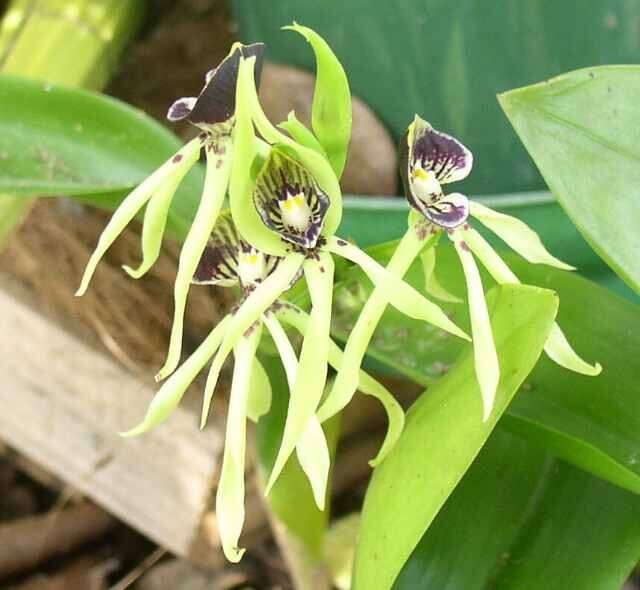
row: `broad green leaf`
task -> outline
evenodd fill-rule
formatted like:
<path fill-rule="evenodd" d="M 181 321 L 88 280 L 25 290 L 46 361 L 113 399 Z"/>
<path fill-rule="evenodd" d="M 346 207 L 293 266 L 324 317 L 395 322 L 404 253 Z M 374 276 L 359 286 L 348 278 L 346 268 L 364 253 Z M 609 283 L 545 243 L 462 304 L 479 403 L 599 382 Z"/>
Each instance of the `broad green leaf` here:
<path fill-rule="evenodd" d="M 393 586 L 394 590 L 486 590 L 497 588 L 508 590 L 539 590 L 542 579 L 545 590 L 564 590 L 568 588 L 587 588 L 591 590 L 619 590 L 640 555 L 640 497 L 615 487 L 551 457 L 538 447 L 498 427 L 416 548 Z"/>
<path fill-rule="evenodd" d="M 405 429 L 393 450 L 375 471 L 364 502 L 361 530 L 354 571 L 354 590 L 387 590 L 448 497 L 473 461 L 516 392 L 537 361 L 557 311 L 557 297 L 550 291 L 533 287 L 510 285 L 494 288 L 487 297 L 495 341 L 502 373 L 492 414 L 486 422 L 482 423 L 482 401 L 475 375 L 471 348 L 467 347 L 455 367 L 416 401 L 408 414 Z"/>
<path fill-rule="evenodd" d="M 640 134 L 637 129 L 640 118 L 640 66 L 602 66 L 575 71 L 542 83 L 508 92 L 499 96 L 500 104 L 541 172 L 549 187 L 595 251 L 636 291 L 640 293 L 640 237 L 635 222 L 640 216 Z"/>
<path fill-rule="evenodd" d="M 509 408 L 504 419 L 505 426 L 542 445 L 564 459 L 629 490 L 640 494 L 640 367 L 635 360 L 640 346 L 640 307 L 574 274 L 525 262 L 512 255 L 504 258 L 523 282 L 553 289 L 560 295 L 558 322 L 577 351 L 588 360 L 597 360 L 604 368 L 602 374 L 595 378 L 582 376 L 559 367 L 544 356 L 523 385 L 523 391 Z M 424 385 L 429 385 L 449 370 L 461 348 L 460 343 L 427 326 L 410 321 L 394 310 L 388 310 L 379 325 L 369 350 L 370 357 Z M 342 274 L 343 281 L 335 296 L 336 305 L 332 332 L 335 338 L 345 339 L 370 290 L 360 271 L 350 269 Z M 463 275 L 453 249 L 443 241 L 438 247 L 438 277 L 446 288 L 455 295 L 465 296 Z M 443 308 L 457 324 L 466 327 L 466 304 L 444 304 Z M 394 244 L 386 244 L 369 250 L 373 256 L 383 262 L 389 257 Z M 423 280 L 420 264 L 416 263 L 407 275 L 408 282 L 419 288 Z M 493 284 L 489 276 L 484 272 L 482 279 L 486 289 Z"/>
<path fill-rule="evenodd" d="M 327 43 L 316 33 L 309 28 L 294 24 L 284 29 L 296 31 L 304 37 L 312 46 L 316 59 L 317 78 L 314 93 L 312 109 L 312 127 L 330 162 L 335 173 L 339 179 L 342 174 L 346 161 L 348 148 L 351 136 L 352 120 L 351 95 L 347 78 L 343 68 L 339 61 Z"/>
<path fill-rule="evenodd" d="M 122 197 L 181 147 L 181 142 L 161 125 L 140 111 L 114 99 L 96 93 L 0 74 L 0 191 L 27 196 L 52 195 L 75 195 L 113 202 L 113 195 L 106 198 L 102 195 L 117 193 Z M 185 180 L 169 217 L 169 230 L 181 236 L 191 219 L 202 183 L 202 172 L 196 167 Z"/>

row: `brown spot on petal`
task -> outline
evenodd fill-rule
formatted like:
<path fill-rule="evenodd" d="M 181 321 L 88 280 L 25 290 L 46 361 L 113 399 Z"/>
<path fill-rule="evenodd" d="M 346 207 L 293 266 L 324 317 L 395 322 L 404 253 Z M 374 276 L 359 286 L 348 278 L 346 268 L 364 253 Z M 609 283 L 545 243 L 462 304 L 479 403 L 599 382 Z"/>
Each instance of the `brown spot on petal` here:
<path fill-rule="evenodd" d="M 469 246 L 467 244 L 464 240 L 461 240 L 460 243 L 460 247 L 465 251 L 469 252 L 470 250 Z"/>
<path fill-rule="evenodd" d="M 174 163 L 178 163 L 183 159 L 183 155 L 181 154 L 177 154 L 173 157 L 172 162 Z"/>
<path fill-rule="evenodd" d="M 222 168 L 221 167 L 223 163 L 223 161 L 222 159 L 218 159 L 216 163 L 216 169 Z"/>
<path fill-rule="evenodd" d="M 463 227 L 465 230 L 469 230 L 470 229 L 470 225 L 467 223 L 465 223 Z"/>
<path fill-rule="evenodd" d="M 340 246 L 347 246 L 348 244 L 345 240 L 339 239 L 338 238 L 337 243 Z"/>

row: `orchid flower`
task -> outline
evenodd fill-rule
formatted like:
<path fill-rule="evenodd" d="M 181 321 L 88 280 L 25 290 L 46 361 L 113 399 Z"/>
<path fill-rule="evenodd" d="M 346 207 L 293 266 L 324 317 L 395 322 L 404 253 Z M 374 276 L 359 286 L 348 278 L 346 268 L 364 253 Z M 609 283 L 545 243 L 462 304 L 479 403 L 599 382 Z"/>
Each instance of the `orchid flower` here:
<path fill-rule="evenodd" d="M 241 56 L 254 56 L 260 66 L 264 47 L 261 43 L 247 46 L 234 44 L 230 53 L 218 66 L 207 74 L 205 84 L 199 96 L 178 99 L 169 109 L 167 119 L 174 122 L 185 119 L 201 129 L 201 133 L 189 142 L 125 198 L 102 233 L 86 268 L 77 295 L 84 294 L 99 262 L 107 250 L 126 226 L 146 204 L 143 224 L 142 243 L 143 260 L 137 268 L 125 266 L 124 270 L 134 278 L 141 278 L 156 261 L 158 257 L 170 207 L 177 189 L 185 176 L 198 160 L 203 149 L 206 156 L 206 174 L 201 200 L 181 250 L 177 275 L 174 288 L 174 314 L 167 360 L 157 376 L 159 381 L 175 370 L 180 358 L 184 316 L 189 286 L 199 260 L 221 209 L 228 185 L 232 161 L 233 146 L 231 136 L 234 120 L 237 75 Z"/>
<path fill-rule="evenodd" d="M 222 470 L 216 497 L 216 510 L 223 549 L 229 561 L 238 561 L 243 553 L 238 544 L 244 520 L 244 470 L 247 417 L 255 422 L 270 410 L 271 389 L 268 377 L 256 357 L 256 351 L 264 326 L 270 332 L 284 366 L 290 388 L 294 388 L 299 370 L 298 357 L 281 323 L 288 324 L 307 337 L 311 329 L 311 320 L 305 312 L 290 303 L 276 301 L 255 320 L 234 344 L 233 351 L 235 359 L 230 396 Z M 219 217 L 195 273 L 193 283 L 232 287 L 239 286 L 245 301 L 274 275 L 283 260 L 258 251 L 240 237 L 228 212 L 223 212 Z M 178 405 L 188 387 L 220 347 L 240 308 L 219 323 L 195 352 L 164 383 L 152 401 L 142 423 L 123 435 L 132 436 L 142 434 L 165 420 Z M 330 457 L 325 435 L 318 419 L 312 415 L 296 444 L 297 457 L 310 482 L 319 509 L 324 509 Z M 389 426 L 388 433 L 378 455 L 370 464 L 376 465 L 388 454 L 401 433 L 404 422 L 404 411 L 390 393 L 372 378 L 362 372 L 358 375 L 361 392 L 378 398 L 388 414 Z M 206 420 L 219 371 L 220 356 L 215 357 L 206 385 L 202 424 Z M 341 364 L 341 349 L 327 338 L 328 362 L 338 370 Z M 297 272 L 290 280 L 295 281 L 298 277 Z"/>
<path fill-rule="evenodd" d="M 300 142 L 285 135 L 270 124 L 259 105 L 253 81 L 254 58 L 241 59 L 237 91 L 234 146 L 243 161 L 253 162 L 251 168 L 233 168 L 230 185 L 230 204 L 234 219 L 243 238 L 259 250 L 282 258 L 275 272 L 246 299 L 231 322 L 213 365 L 220 365 L 243 333 L 284 292 L 297 272 L 302 271 L 311 297 L 312 308 L 293 386 L 281 445 L 266 487 L 268 493 L 319 407 L 325 387 L 329 352 L 329 335 L 334 274 L 333 255 L 341 256 L 359 265 L 392 305 L 410 317 L 426 321 L 462 338 L 468 338 L 438 306 L 429 301 L 411 286 L 394 276 L 360 249 L 334 235 L 341 218 L 341 195 L 335 169 L 325 155 L 314 149 L 306 134 Z M 256 138 L 254 124 L 264 141 Z M 299 137 L 293 124 L 288 129 Z"/>
<path fill-rule="evenodd" d="M 439 299 L 452 302 L 460 301 L 444 289 L 435 279 L 436 244 L 444 232 L 452 242 L 461 263 L 466 281 L 474 351 L 475 370 L 482 396 L 484 421 L 490 417 L 500 376 L 500 369 L 482 284 L 474 255 L 479 259 L 498 283 L 519 283 L 518 279 L 495 251 L 470 224 L 470 215 L 491 230 L 529 262 L 545 264 L 568 271 L 573 268 L 549 254 L 536 233 L 520 220 L 472 202 L 460 193 L 443 194 L 442 185 L 466 178 L 472 169 L 473 157 L 469 149 L 453 137 L 437 130 L 416 115 L 403 140 L 400 149 L 400 165 L 406 195 L 412 210 L 409 216 L 409 229 L 400 242 L 386 269 L 399 278 L 403 276 L 417 257 L 421 255 L 427 292 Z M 383 289 L 376 288 L 367 301 L 348 339 L 345 349 L 345 366 L 336 379 L 332 390 L 317 415 L 322 421 L 330 417 L 346 405 L 355 391 L 357 371 L 376 326 L 389 302 Z M 588 364 L 577 355 L 556 322 L 545 345 L 545 352 L 553 361 L 572 371 L 593 376 L 600 374 L 601 366 Z"/>

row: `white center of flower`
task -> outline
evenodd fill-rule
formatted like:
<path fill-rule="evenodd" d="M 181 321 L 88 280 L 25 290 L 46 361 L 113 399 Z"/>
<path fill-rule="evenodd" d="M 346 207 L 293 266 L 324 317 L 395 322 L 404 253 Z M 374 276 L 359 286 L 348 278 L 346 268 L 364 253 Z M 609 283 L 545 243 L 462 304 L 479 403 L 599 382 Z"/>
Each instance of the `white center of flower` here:
<path fill-rule="evenodd" d="M 432 195 L 440 195 L 442 191 L 440 184 L 435 175 L 432 171 L 426 171 L 420 166 L 418 165 L 413 168 L 411 175 L 411 184 L 416 197 L 422 200 L 428 201 Z"/>
<path fill-rule="evenodd" d="M 303 193 L 300 192 L 295 194 L 286 193 L 286 199 L 277 201 L 281 211 L 283 225 L 287 227 L 303 233 L 309 226 L 311 218 L 311 210 Z"/>
<path fill-rule="evenodd" d="M 266 276 L 267 270 L 265 255 L 252 247 L 248 252 L 240 251 L 238 261 L 238 274 L 241 284 L 245 286 L 255 284 L 263 280 Z"/>

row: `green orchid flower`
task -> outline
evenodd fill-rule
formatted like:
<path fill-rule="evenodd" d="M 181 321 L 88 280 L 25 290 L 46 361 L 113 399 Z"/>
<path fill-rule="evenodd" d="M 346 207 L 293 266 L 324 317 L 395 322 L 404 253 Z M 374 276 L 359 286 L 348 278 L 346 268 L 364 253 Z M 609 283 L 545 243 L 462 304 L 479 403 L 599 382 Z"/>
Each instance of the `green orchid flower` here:
<path fill-rule="evenodd" d="M 386 269 L 398 278 L 403 276 L 417 257 L 421 255 L 426 281 L 426 292 L 441 300 L 456 302 L 461 301 L 446 291 L 435 279 L 436 244 L 443 233 L 452 241 L 461 263 L 466 281 L 474 350 L 475 370 L 482 396 L 483 420 L 487 420 L 491 413 L 500 376 L 500 369 L 482 284 L 474 256 L 478 258 L 498 283 L 519 283 L 518 279 L 494 250 L 471 225 L 469 217 L 473 217 L 497 235 L 513 249 L 531 263 L 547 264 L 565 270 L 574 269 L 547 252 L 537 234 L 521 221 L 470 201 L 461 193 L 443 194 L 442 185 L 467 178 L 473 166 L 472 152 L 456 139 L 435 129 L 428 123 L 416 115 L 400 145 L 400 166 L 406 195 L 412 210 L 409 216 L 409 229 L 400 242 Z M 351 332 L 344 351 L 345 365 L 337 377 L 332 390 L 317 415 L 324 421 L 341 410 L 350 400 L 356 388 L 357 372 L 374 330 L 388 303 L 387 295 L 383 289 L 376 288 L 366 303 Z M 582 360 L 571 347 L 559 326 L 555 323 L 545 346 L 545 353 L 558 364 L 570 370 L 590 376 L 598 375 L 601 370 L 600 364 L 591 365 Z"/>
<path fill-rule="evenodd" d="M 198 160 L 203 150 L 206 156 L 206 175 L 202 194 L 196 214 L 182 247 L 174 290 L 174 314 L 167 360 L 156 377 L 159 381 L 175 370 L 180 358 L 184 316 L 189 286 L 199 260 L 221 209 L 228 186 L 233 156 L 232 132 L 234 121 L 237 73 L 241 56 L 254 56 L 260 68 L 265 45 L 257 44 L 246 46 L 236 43 L 223 61 L 206 75 L 205 85 L 199 96 L 177 99 L 169 109 L 167 119 L 173 122 L 187 120 L 202 130 L 199 136 L 189 142 L 123 200 L 102 233 L 86 268 L 76 295 L 84 294 L 99 262 L 107 250 L 123 230 L 145 205 L 142 239 L 143 260 L 137 268 L 125 266 L 124 270 L 135 279 L 140 278 L 148 271 L 158 258 L 170 206 L 178 187 L 185 176 Z"/>
<path fill-rule="evenodd" d="M 224 456 L 216 498 L 216 511 L 224 553 L 231 562 L 240 560 L 244 550 L 239 548 L 239 539 L 244 521 L 244 471 L 247 418 L 255 422 L 270 410 L 271 388 L 268 377 L 256 357 L 256 352 L 264 327 L 270 333 L 284 366 L 292 396 L 297 383 L 301 362 L 282 324 L 290 325 L 307 339 L 314 337 L 313 319 L 298 307 L 282 301 L 273 301 L 233 342 L 234 364 L 226 431 Z M 239 236 L 229 212 L 223 212 L 219 217 L 195 272 L 193 283 L 226 287 L 239 287 L 245 302 L 275 276 L 284 260 L 258 251 Z M 209 412 L 220 369 L 226 355 L 219 353 L 227 334 L 231 332 L 242 307 L 242 302 L 237 310 L 225 317 L 198 348 L 164 383 L 152 401 L 142 423 L 123 436 L 140 435 L 164 421 L 179 404 L 186 390 L 209 361 L 213 359 L 205 387 L 202 421 L 203 426 Z M 309 480 L 318 508 L 324 509 L 330 459 L 328 445 L 319 420 L 311 415 L 296 442 L 295 449 L 299 461 Z M 380 400 L 388 415 L 389 430 L 378 455 L 371 463 L 376 466 L 389 452 L 401 433 L 404 422 L 404 411 L 390 393 L 380 384 L 361 371 L 358 377 L 360 391 Z M 328 364 L 339 370 L 342 362 L 341 349 L 326 336 Z M 289 286 L 300 277 L 300 272 L 290 274 Z"/>
<path fill-rule="evenodd" d="M 454 324 L 441 309 L 355 246 L 335 236 L 342 212 L 341 195 L 336 170 L 324 154 L 313 148 L 308 134 L 302 134 L 294 119 L 290 118 L 288 128 L 302 138 L 303 144 L 285 135 L 269 123 L 259 104 L 253 80 L 254 58 L 241 59 L 238 80 L 234 145 L 244 161 L 252 162 L 251 167 L 233 168 L 230 185 L 230 203 L 234 220 L 242 237 L 260 251 L 283 258 L 276 272 L 245 300 L 218 353 L 228 355 L 243 331 L 279 297 L 297 273 L 302 271 L 310 294 L 312 307 L 295 381 L 292 389 L 282 442 L 266 487 L 268 493 L 319 407 L 325 387 L 329 352 L 329 334 L 334 274 L 333 255 L 342 257 L 360 266 L 393 306 L 410 317 L 429 322 L 457 336 L 468 339 L 467 335 Z M 263 140 L 256 138 L 255 128 L 259 133 Z M 324 149 L 321 137 L 316 140 Z"/>

